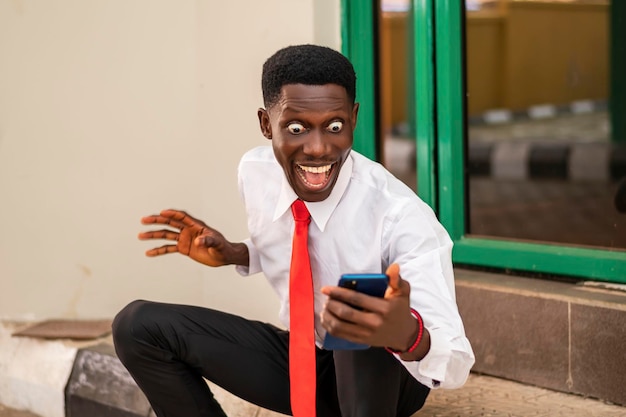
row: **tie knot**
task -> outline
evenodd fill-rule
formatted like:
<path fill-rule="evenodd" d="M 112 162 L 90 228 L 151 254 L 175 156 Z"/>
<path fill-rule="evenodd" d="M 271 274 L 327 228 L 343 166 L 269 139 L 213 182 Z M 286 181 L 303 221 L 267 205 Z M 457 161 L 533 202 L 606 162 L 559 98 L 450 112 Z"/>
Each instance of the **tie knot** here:
<path fill-rule="evenodd" d="M 293 216 L 295 221 L 306 221 L 310 219 L 310 214 L 303 201 L 298 199 L 291 205 Z"/>

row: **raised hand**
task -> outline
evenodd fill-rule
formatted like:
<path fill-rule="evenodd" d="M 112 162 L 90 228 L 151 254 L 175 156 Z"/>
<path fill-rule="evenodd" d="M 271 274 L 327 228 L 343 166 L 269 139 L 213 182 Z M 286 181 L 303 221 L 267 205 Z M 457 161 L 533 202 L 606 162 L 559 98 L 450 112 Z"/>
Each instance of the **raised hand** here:
<path fill-rule="evenodd" d="M 140 222 L 145 225 L 162 225 L 171 227 L 171 229 L 163 229 L 143 232 L 138 235 L 139 240 L 168 240 L 172 243 L 147 250 L 146 255 L 152 257 L 173 253 L 179 253 L 187 256 L 196 261 L 209 266 L 219 266 L 231 264 L 248 266 L 248 253 L 246 245 L 242 243 L 231 243 L 219 232 L 183 211 L 168 209 L 160 212 L 160 214 L 143 217 Z"/>

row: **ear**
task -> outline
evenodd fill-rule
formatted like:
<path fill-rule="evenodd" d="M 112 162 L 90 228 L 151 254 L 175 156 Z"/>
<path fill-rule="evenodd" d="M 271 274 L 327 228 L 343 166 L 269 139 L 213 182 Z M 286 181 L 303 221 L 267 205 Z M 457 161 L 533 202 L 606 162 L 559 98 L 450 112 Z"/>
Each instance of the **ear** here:
<path fill-rule="evenodd" d="M 356 127 L 358 117 L 359 103 L 354 103 L 352 111 L 351 119 L 352 125 L 352 129 L 353 131 Z"/>
<path fill-rule="evenodd" d="M 272 133 L 270 119 L 269 115 L 266 109 L 262 108 L 258 108 L 258 116 L 260 128 L 263 135 L 268 139 L 272 140 Z"/>

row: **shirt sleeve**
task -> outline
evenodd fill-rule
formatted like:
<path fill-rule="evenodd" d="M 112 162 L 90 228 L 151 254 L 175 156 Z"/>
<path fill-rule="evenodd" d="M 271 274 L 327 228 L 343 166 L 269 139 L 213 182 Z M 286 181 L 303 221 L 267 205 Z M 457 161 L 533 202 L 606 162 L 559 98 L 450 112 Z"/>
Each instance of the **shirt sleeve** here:
<path fill-rule="evenodd" d="M 406 364 L 417 368 L 415 374 L 417 379 L 423 384 L 433 388 L 449 388 L 449 389 L 461 387 L 466 381 L 468 377 L 475 360 L 471 347 L 467 338 L 447 334 L 441 329 L 429 329 L 431 337 L 431 345 L 429 353 L 419 362 L 411 363 Z"/>
<path fill-rule="evenodd" d="M 243 266 L 239 265 L 235 268 L 238 273 L 243 276 L 251 275 L 261 271 L 260 255 L 254 244 L 250 238 L 243 241 L 243 242 L 248 248 L 249 261 L 248 266 Z M 241 200 L 248 211 L 246 204 L 246 190 L 243 178 L 246 172 L 246 157 L 250 152 L 242 157 L 238 167 L 238 188 Z"/>
<path fill-rule="evenodd" d="M 431 347 L 426 356 L 420 361 L 409 362 L 401 361 L 407 370 L 421 383 L 431 388 L 458 388 L 464 384 L 474 363 L 475 359 L 470 343 L 466 336 L 456 302 L 454 279 L 451 256 L 452 242 L 447 233 L 429 208 L 419 208 L 411 207 L 397 215 L 387 225 L 389 263 L 397 262 L 400 266 L 400 276 L 411 284 L 410 302 L 412 307 L 420 313 L 431 336 Z"/>
<path fill-rule="evenodd" d="M 436 329 L 428 329 L 431 336 L 431 346 L 428 354 L 420 361 L 402 361 L 397 353 L 394 355 L 420 383 L 432 389 L 442 388 L 445 389 L 452 389 L 461 387 L 466 382 L 475 359 L 469 342 L 465 337 L 459 338 L 444 334 Z"/>
<path fill-rule="evenodd" d="M 247 245 L 249 257 L 249 262 L 248 266 L 242 266 L 240 265 L 236 266 L 236 270 L 240 275 L 245 276 L 252 275 L 262 271 L 261 266 L 259 253 L 254 245 L 250 239 L 247 239 L 242 242 Z"/>

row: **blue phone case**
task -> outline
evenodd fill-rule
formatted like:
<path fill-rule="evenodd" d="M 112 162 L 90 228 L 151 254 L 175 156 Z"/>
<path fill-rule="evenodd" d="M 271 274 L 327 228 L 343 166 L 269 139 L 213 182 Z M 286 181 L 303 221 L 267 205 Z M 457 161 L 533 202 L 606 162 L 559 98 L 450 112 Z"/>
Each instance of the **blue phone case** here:
<path fill-rule="evenodd" d="M 388 276 L 384 274 L 343 274 L 339 281 L 338 286 L 355 290 L 372 296 L 383 297 L 388 285 Z M 369 345 L 356 343 L 334 336 L 327 332 L 323 344 L 323 348 L 327 350 L 360 350 L 369 348 Z"/>

